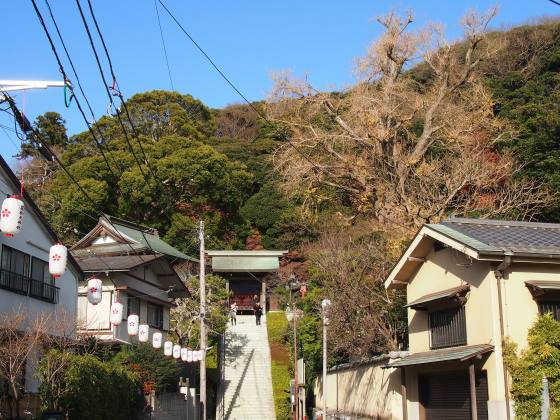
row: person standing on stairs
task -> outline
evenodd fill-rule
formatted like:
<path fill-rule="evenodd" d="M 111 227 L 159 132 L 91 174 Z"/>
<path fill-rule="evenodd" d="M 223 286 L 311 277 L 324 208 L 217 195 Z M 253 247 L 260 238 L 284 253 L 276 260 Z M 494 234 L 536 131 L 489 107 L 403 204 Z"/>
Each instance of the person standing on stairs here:
<path fill-rule="evenodd" d="M 262 307 L 258 301 L 254 306 L 254 312 L 256 319 L 256 325 L 261 325 L 261 319 L 263 312 Z"/>
<path fill-rule="evenodd" d="M 236 302 L 234 302 L 231 304 L 230 311 L 230 317 L 231 325 L 236 325 L 236 317 L 238 308 Z"/>

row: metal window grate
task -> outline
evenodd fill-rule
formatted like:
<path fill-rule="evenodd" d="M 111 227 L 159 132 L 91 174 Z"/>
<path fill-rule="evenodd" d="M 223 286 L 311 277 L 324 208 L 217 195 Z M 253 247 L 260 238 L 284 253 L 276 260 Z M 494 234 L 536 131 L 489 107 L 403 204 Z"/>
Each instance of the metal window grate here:
<path fill-rule="evenodd" d="M 28 277 L 5 269 L 0 269 L 0 289 L 5 289 L 20 294 L 28 296 L 51 303 L 58 303 L 59 297 L 59 288 L 55 286 Z"/>
<path fill-rule="evenodd" d="M 452 309 L 430 312 L 429 315 L 429 324 L 431 343 L 430 348 L 434 349 L 459 346 L 467 344 L 465 312 L 464 306 Z"/>
<path fill-rule="evenodd" d="M 542 316 L 546 313 L 551 313 L 554 319 L 558 321 L 560 320 L 560 301 L 540 301 L 539 304 L 539 311 Z"/>

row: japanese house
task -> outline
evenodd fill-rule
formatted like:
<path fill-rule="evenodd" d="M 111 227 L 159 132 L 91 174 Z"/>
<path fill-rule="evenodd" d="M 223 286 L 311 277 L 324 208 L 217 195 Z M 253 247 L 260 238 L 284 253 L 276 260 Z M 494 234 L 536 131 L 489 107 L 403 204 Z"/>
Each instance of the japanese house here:
<path fill-rule="evenodd" d="M 55 324 L 57 319 L 67 321 L 69 326 L 73 324 L 76 318 L 76 297 L 78 285 L 82 272 L 74 259 L 69 255 L 66 271 L 61 277 L 55 279 L 49 274 L 48 263 L 50 246 L 60 242 L 57 235 L 28 194 L 24 192 L 22 198 L 24 205 L 24 213 L 20 232 L 11 237 L 0 235 L 1 264 L 0 269 L 0 313 L 11 314 L 21 309 L 30 320 L 47 313 L 53 321 L 47 324 L 47 332 L 53 335 L 63 333 Z M 5 160 L 0 156 L 0 192 L 5 196 L 20 196 L 20 182 Z M 25 370 L 25 393 L 37 393 L 39 384 L 35 374 L 36 362 L 28 361 Z M 73 334 L 71 326 L 69 331 L 64 331 L 64 335 Z"/>
<path fill-rule="evenodd" d="M 385 284 L 387 288 L 406 288 L 409 332 L 409 354 L 390 363 L 391 367 L 400 369 L 404 419 L 513 419 L 514 405 L 509 396 L 509 382 L 502 355 L 502 338 L 508 337 L 517 343 L 521 350 L 527 347 L 527 332 L 542 312 L 550 312 L 558 319 L 560 311 L 560 224 L 554 224 L 467 219 L 450 219 L 439 224 L 428 224 L 421 229 L 391 272 Z"/>
<path fill-rule="evenodd" d="M 271 276 L 275 276 L 280 267 L 280 258 L 288 252 L 286 251 L 258 250 L 246 250 L 242 251 L 226 250 L 214 250 L 206 252 L 212 261 L 211 266 L 212 272 L 216 273 L 226 279 L 228 288 L 232 293 L 232 301 L 237 303 L 239 312 L 250 311 L 256 302 L 260 302 L 261 306 L 267 310 L 269 308 L 267 296 L 267 284 L 271 278 Z"/>
<path fill-rule="evenodd" d="M 88 302 L 86 283 L 82 284 L 78 291 L 78 320 L 80 333 L 94 336 L 105 341 L 115 343 L 130 343 L 126 321 L 115 327 L 110 322 L 110 305 L 117 300 L 124 304 L 123 321 L 132 313 L 139 315 L 141 323 L 147 323 L 150 327 L 150 335 L 154 330 L 166 332 L 169 328 L 169 312 L 174 298 L 187 297 L 188 291 L 184 282 L 190 276 L 196 274 L 197 260 L 179 251 L 162 240 L 156 230 L 107 215 L 103 215 L 96 226 L 70 250 L 86 275 L 86 280 L 94 275 L 103 281 L 102 302 L 94 306 Z"/>

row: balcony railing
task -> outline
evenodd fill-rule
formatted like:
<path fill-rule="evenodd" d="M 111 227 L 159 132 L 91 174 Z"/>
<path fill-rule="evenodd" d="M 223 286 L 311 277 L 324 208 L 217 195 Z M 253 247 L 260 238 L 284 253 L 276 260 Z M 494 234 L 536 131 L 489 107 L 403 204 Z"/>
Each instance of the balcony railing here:
<path fill-rule="evenodd" d="M 51 303 L 58 303 L 59 297 L 59 288 L 55 286 L 45 283 L 42 281 L 33 279 L 29 277 L 13 272 L 4 269 L 0 269 L 0 289 L 4 289 L 23 295 L 28 296 Z"/>

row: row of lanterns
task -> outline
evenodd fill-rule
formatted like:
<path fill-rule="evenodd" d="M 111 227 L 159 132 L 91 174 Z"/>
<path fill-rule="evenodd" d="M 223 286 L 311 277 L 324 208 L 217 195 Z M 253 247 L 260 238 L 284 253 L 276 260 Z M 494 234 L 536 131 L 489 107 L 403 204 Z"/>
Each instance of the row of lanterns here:
<path fill-rule="evenodd" d="M 0 210 L 0 231 L 4 233 L 5 236 L 13 236 L 21 231 L 24 211 L 24 204 L 19 196 L 8 196 L 2 203 Z M 49 255 L 49 273 L 56 279 L 65 273 L 67 261 L 67 248 L 61 244 L 55 244 L 50 248 Z"/>
<path fill-rule="evenodd" d="M 152 336 L 152 347 L 159 350 L 163 346 L 165 356 L 172 356 L 176 359 L 180 359 L 186 362 L 197 362 L 203 359 L 203 350 L 192 350 L 184 348 L 177 344 L 174 345 L 171 341 L 167 341 L 163 342 L 163 337 L 161 332 L 154 332 Z M 145 343 L 149 341 L 149 324 L 140 324 L 138 314 L 130 314 L 127 319 L 127 331 L 129 336 L 138 336 L 138 341 Z M 118 327 L 122 322 L 123 310 L 124 308 L 121 302 L 116 301 L 111 305 L 110 320 L 111 324 Z M 95 289 L 101 290 L 101 281 L 96 279 Z M 88 300 L 90 295 L 89 281 L 88 283 Z M 91 294 L 97 296 L 98 290 Z"/>

